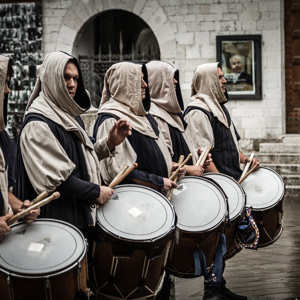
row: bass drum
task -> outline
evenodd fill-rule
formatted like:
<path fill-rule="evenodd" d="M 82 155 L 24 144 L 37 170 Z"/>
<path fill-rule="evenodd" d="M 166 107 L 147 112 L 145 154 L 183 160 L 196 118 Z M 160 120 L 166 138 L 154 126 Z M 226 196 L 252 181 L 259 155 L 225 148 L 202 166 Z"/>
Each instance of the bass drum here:
<path fill-rule="evenodd" d="M 42 300 L 77 300 L 78 292 L 86 292 L 87 288 L 87 274 L 86 243 L 83 236 L 79 230 L 68 223 L 56 220 L 44 219 L 39 219 L 31 224 L 19 223 L 12 225 L 10 234 L 0 243 L 0 280 L 1 300 L 31 300 L 35 299 Z"/>
<path fill-rule="evenodd" d="M 166 268 L 169 273 L 177 277 L 190 278 L 195 277 L 194 256 L 194 252 L 199 249 L 203 251 L 206 258 L 207 266 L 211 266 L 215 255 L 219 239 L 219 233 L 223 232 L 226 218 L 228 214 L 227 205 L 227 200 L 225 195 L 221 188 L 215 183 L 207 178 L 192 176 L 186 176 L 178 181 L 178 186 L 173 192 L 171 201 L 174 206 L 178 218 L 176 238 L 172 244 Z"/>
<path fill-rule="evenodd" d="M 265 167 L 261 167 L 249 175 L 241 184 L 247 195 L 247 207 L 252 207 L 252 214 L 259 229 L 259 238 L 258 247 L 264 247 L 273 244 L 280 236 L 282 232 L 283 201 L 285 192 L 285 186 L 283 181 L 279 174 L 270 168 Z"/>
<path fill-rule="evenodd" d="M 235 230 L 237 225 L 238 225 L 242 215 L 244 213 L 246 205 L 246 195 L 244 190 L 240 184 L 236 180 L 229 176 L 224 174 L 218 173 L 207 173 L 202 175 L 203 177 L 212 179 L 218 184 L 219 184 L 226 195 L 227 195 L 229 208 L 229 214 L 230 224 L 227 223 L 225 227 L 224 233 L 226 237 L 227 252 L 224 257 L 225 261 L 226 260 L 232 257 L 237 253 L 235 239 Z"/>
<path fill-rule="evenodd" d="M 143 186 L 135 185 L 123 185 L 115 187 L 113 196 L 110 201 L 106 204 L 97 209 L 97 224 L 93 256 L 94 292 L 99 296 L 106 299 L 136 299 L 154 297 L 160 289 L 163 282 L 165 266 L 170 246 L 176 227 L 176 217 L 174 209 L 168 200 L 161 194 L 152 189 Z"/>

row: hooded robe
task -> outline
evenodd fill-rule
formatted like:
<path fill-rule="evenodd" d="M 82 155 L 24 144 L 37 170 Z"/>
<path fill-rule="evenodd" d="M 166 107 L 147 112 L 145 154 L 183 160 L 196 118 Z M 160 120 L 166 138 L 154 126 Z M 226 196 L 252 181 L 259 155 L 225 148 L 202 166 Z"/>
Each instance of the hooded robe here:
<path fill-rule="evenodd" d="M 197 156 L 196 148 L 193 143 L 189 131 L 186 130 L 187 124 L 183 118 L 182 112 L 184 107 L 181 92 L 179 80 L 179 71 L 167 63 L 159 61 L 152 61 L 146 64 L 148 75 L 149 90 L 151 99 L 151 105 L 150 112 L 156 120 L 168 146 L 174 162 L 179 160 L 180 155 L 187 157 L 189 153 L 193 154 L 192 160 L 189 160 L 188 165 L 196 164 L 197 160 Z M 173 78 L 175 78 L 177 82 L 176 89 L 174 88 Z"/>
<path fill-rule="evenodd" d="M 99 108 L 99 114 L 94 127 L 94 138 L 101 136 L 106 135 L 115 121 L 121 118 L 127 120 L 132 127 L 132 135 L 127 137 L 120 145 L 116 146 L 114 156 L 104 159 L 100 162 L 101 168 L 101 175 L 105 183 L 109 184 L 125 164 L 131 165 L 137 161 L 138 167 L 126 177 L 123 183 L 134 183 L 130 180 L 134 178 L 153 183 L 155 186 L 163 187 L 163 177 L 169 177 L 171 171 L 172 165 L 171 157 L 164 139 L 160 133 L 156 122 L 152 116 L 147 112 L 150 107 L 150 100 L 148 88 L 146 90 L 146 99 L 142 100 L 141 91 L 141 74 L 144 73 L 144 78 L 147 82 L 147 74 L 145 66 L 127 62 L 114 64 L 107 72 L 104 81 L 104 88 L 101 101 Z"/>
<path fill-rule="evenodd" d="M 8 201 L 8 194 L 9 188 L 13 186 L 14 182 L 12 166 L 12 160 L 11 156 L 13 153 L 12 142 L 8 134 L 4 129 L 6 125 L 7 121 L 7 105 L 8 95 L 4 96 L 5 86 L 7 75 L 9 59 L 8 57 L 0 55 L 0 118 L 0 185 L 1 189 L 0 196 L 0 216 L 6 215 L 8 213 L 12 211 Z"/>
<path fill-rule="evenodd" d="M 27 199 L 31 200 L 43 191 L 52 192 L 56 190 L 62 194 L 60 198 L 42 207 L 40 217 L 59 219 L 70 223 L 81 229 L 95 224 L 95 218 L 96 214 L 94 202 L 100 196 L 100 183 L 99 158 L 108 155 L 109 151 L 103 138 L 95 144 L 96 155 L 93 144 L 85 130 L 80 115 L 90 108 L 90 100 L 84 88 L 81 72 L 77 61 L 74 57 L 62 52 L 54 52 L 46 56 L 43 63 L 38 69 L 38 75 L 36 85 L 26 108 L 24 122 L 19 135 L 16 167 L 17 175 L 16 195 L 22 200 Z M 70 96 L 66 87 L 64 77 L 64 69 L 70 60 L 76 65 L 79 72 L 78 86 L 74 98 Z"/>
<path fill-rule="evenodd" d="M 220 173 L 226 174 L 236 179 L 240 177 L 242 171 L 240 168 L 240 161 L 238 144 L 239 136 L 230 117 L 229 113 L 225 106 L 227 99 L 220 86 L 219 79 L 217 73 L 218 63 L 207 63 L 197 67 L 194 73 L 192 81 L 192 87 L 191 98 L 184 114 L 185 121 L 188 123 L 188 128 L 196 146 L 199 147 L 212 146 L 211 152 L 213 161 Z"/>

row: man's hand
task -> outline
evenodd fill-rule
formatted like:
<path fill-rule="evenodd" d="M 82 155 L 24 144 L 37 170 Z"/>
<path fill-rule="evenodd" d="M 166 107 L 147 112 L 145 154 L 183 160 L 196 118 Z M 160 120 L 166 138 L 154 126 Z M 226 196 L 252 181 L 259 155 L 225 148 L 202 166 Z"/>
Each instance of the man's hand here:
<path fill-rule="evenodd" d="M 23 221 L 26 223 L 31 223 L 35 221 L 36 219 L 40 214 L 40 208 L 32 210 L 31 210 L 29 214 L 23 217 Z M 30 206 L 30 202 L 29 200 L 25 200 L 22 204 L 19 210 L 19 213 Z"/>
<path fill-rule="evenodd" d="M 111 150 L 115 148 L 115 146 L 119 145 L 120 144 L 124 141 L 126 137 L 131 135 L 132 133 L 132 129 L 131 125 L 127 121 L 123 119 L 119 119 L 114 125 L 111 129 L 108 136 L 107 141 L 108 148 Z"/>
<path fill-rule="evenodd" d="M 100 190 L 100 195 L 96 200 L 99 204 L 103 204 L 107 203 L 110 199 L 114 192 L 112 188 L 105 186 L 101 186 L 100 188 L 101 192 Z"/>
<path fill-rule="evenodd" d="M 260 166 L 260 162 L 255 156 L 252 160 L 252 162 L 250 168 L 251 169 L 256 165 Z M 245 159 L 245 164 L 251 160 L 249 159 L 251 158 L 247 157 Z"/>
<path fill-rule="evenodd" d="M 193 165 L 187 165 L 185 166 L 186 172 L 186 174 L 192 176 L 202 176 L 204 172 L 204 170 L 202 166 L 201 165 L 197 166 Z"/>
<path fill-rule="evenodd" d="M 178 177 L 177 179 L 179 180 L 184 177 L 186 173 L 186 169 L 185 166 L 181 168 L 180 167 L 178 174 L 177 172 Z M 179 164 L 175 162 L 172 162 L 172 172 L 171 174 L 176 171 L 179 166 Z"/>
<path fill-rule="evenodd" d="M 170 189 L 174 187 L 174 188 L 177 187 L 177 184 L 173 181 L 167 178 L 163 178 L 164 186 L 162 188 L 163 194 L 167 194 L 167 193 Z"/>
<path fill-rule="evenodd" d="M 6 224 L 8 223 L 6 223 L 8 219 L 10 219 L 13 215 L 13 213 L 9 213 L 4 216 L 0 217 L 0 242 L 4 239 L 11 230 L 11 228 Z"/>

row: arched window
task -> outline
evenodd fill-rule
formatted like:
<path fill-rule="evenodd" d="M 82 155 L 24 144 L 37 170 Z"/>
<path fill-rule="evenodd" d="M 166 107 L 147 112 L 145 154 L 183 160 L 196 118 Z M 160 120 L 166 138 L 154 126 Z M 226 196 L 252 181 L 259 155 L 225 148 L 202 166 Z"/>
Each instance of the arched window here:
<path fill-rule="evenodd" d="M 103 85 L 103 79 L 108 68 L 115 63 L 122 61 L 129 61 L 141 63 L 145 63 L 153 59 L 160 60 L 160 52 L 157 40 L 151 28 L 139 17 L 133 13 L 122 10 L 110 10 L 100 14 L 95 18 L 86 24 L 79 34 L 76 43 L 76 49 L 83 75 L 85 86 L 89 91 L 91 95 L 93 105 L 97 108 L 100 102 Z"/>

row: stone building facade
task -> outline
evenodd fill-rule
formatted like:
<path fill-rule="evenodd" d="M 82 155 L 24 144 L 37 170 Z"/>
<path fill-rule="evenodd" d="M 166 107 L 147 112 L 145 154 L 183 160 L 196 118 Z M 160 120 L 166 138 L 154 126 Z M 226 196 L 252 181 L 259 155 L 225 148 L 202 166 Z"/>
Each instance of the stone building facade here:
<path fill-rule="evenodd" d="M 172 64 L 180 70 L 181 85 L 184 99 L 187 104 L 190 94 L 190 88 L 193 72 L 196 66 L 203 63 L 216 61 L 216 36 L 229 35 L 261 35 L 262 41 L 261 45 L 262 95 L 261 100 L 231 100 L 227 105 L 237 128 L 242 138 L 241 147 L 251 149 L 256 141 L 280 139 L 286 132 L 285 121 L 284 29 L 284 0 L 184 0 L 117 0 L 113 1 L 105 0 L 43 0 L 43 55 L 52 51 L 60 50 L 77 55 L 78 44 L 82 37 L 83 29 L 97 16 L 106 11 L 118 9 L 128 11 L 142 18 L 152 30 L 158 42 L 160 50 L 160 59 Z"/>

